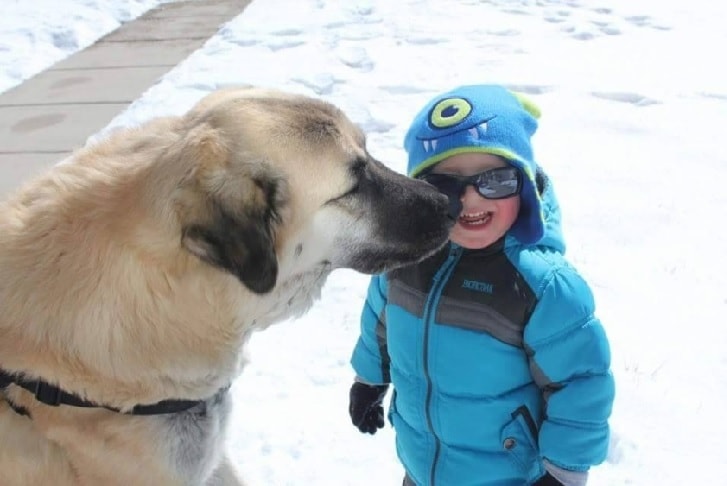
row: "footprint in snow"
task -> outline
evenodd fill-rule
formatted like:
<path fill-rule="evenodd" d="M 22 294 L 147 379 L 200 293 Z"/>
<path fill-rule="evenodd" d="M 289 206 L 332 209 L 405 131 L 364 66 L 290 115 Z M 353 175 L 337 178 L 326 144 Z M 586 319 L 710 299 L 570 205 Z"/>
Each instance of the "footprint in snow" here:
<path fill-rule="evenodd" d="M 642 107 L 661 103 L 660 101 L 641 94 L 630 92 L 591 92 L 591 95 L 597 98 L 629 104 Z"/>
<path fill-rule="evenodd" d="M 637 447 L 632 441 L 615 431 L 614 430 L 610 438 L 606 461 L 610 464 L 618 464 L 622 462 L 626 456 L 636 452 Z"/>
<path fill-rule="evenodd" d="M 579 40 L 590 40 L 595 38 L 597 36 L 593 33 L 588 31 L 578 31 L 580 32 L 575 32 L 570 36 L 573 38 Z"/>
<path fill-rule="evenodd" d="M 702 92 L 698 95 L 705 98 L 716 99 L 720 100 L 727 101 L 727 93 L 706 92 Z"/>
<path fill-rule="evenodd" d="M 271 32 L 271 35 L 276 36 L 291 36 L 300 35 L 304 33 L 302 30 L 293 28 L 289 28 L 287 29 L 283 29 Z"/>
<path fill-rule="evenodd" d="M 76 50 L 79 46 L 79 41 L 76 34 L 73 30 L 67 28 L 67 29 L 52 33 L 52 42 L 55 47 L 65 50 Z"/>
<path fill-rule="evenodd" d="M 554 91 L 554 87 L 550 86 L 539 85 L 507 84 L 506 87 L 511 90 L 517 92 L 525 94 L 535 95 L 543 94 Z"/>
<path fill-rule="evenodd" d="M 364 48 L 358 47 L 349 47 L 347 48 L 342 48 L 338 50 L 338 59 L 344 64 L 354 69 L 356 69 L 362 72 L 369 72 L 374 68 L 374 63 Z"/>
<path fill-rule="evenodd" d="M 359 122 L 359 124 L 363 130 L 367 133 L 385 133 L 389 131 L 397 125 L 383 120 L 376 119 L 372 117 L 366 120 Z"/>
<path fill-rule="evenodd" d="M 275 51 L 297 47 L 305 44 L 305 41 L 300 39 L 275 39 L 277 40 L 272 40 L 266 43 L 266 45 L 270 50 Z"/>
<path fill-rule="evenodd" d="M 650 22 L 650 17 L 645 15 L 635 15 L 624 17 L 624 20 L 632 24 L 640 27 L 647 26 Z"/>
<path fill-rule="evenodd" d="M 505 8 L 507 9 L 502 9 L 503 12 L 518 15 L 531 15 L 531 12 L 530 12 L 526 10 L 515 8 Z"/>
<path fill-rule="evenodd" d="M 329 73 L 321 73 L 307 78 L 294 78 L 292 81 L 302 85 L 311 90 L 318 95 L 327 95 L 331 94 L 337 82 L 335 78 Z"/>
<path fill-rule="evenodd" d="M 611 25 L 604 25 L 599 27 L 599 30 L 603 33 L 607 35 L 618 35 L 622 33 L 620 29 Z"/>
<path fill-rule="evenodd" d="M 369 5 L 358 5 L 354 7 L 353 12 L 355 15 L 362 16 L 370 16 L 374 11 L 374 10 L 373 6 Z"/>
<path fill-rule="evenodd" d="M 421 93 L 426 91 L 415 86 L 407 85 L 385 85 L 380 87 L 380 89 L 390 94 L 397 95 L 417 94 Z"/>
<path fill-rule="evenodd" d="M 561 16 L 553 15 L 547 15 L 543 18 L 546 22 L 555 23 L 561 23 L 566 21 L 567 19 Z"/>
<path fill-rule="evenodd" d="M 256 45 L 260 43 L 260 40 L 255 38 L 230 38 L 227 42 L 243 47 L 247 47 Z"/>
<path fill-rule="evenodd" d="M 411 37 L 404 40 L 410 44 L 419 45 L 434 45 L 448 42 L 450 40 L 443 38 L 425 37 Z"/>
<path fill-rule="evenodd" d="M 489 30 L 486 31 L 488 35 L 498 36 L 505 37 L 515 36 L 520 34 L 519 30 L 515 29 L 507 28 L 509 29 Z"/>

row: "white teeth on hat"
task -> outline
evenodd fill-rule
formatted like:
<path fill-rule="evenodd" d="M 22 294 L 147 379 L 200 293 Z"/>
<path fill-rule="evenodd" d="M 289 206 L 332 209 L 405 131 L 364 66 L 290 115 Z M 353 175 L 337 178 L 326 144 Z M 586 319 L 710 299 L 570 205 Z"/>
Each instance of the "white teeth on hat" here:
<path fill-rule="evenodd" d="M 486 132 L 488 128 L 488 122 L 484 122 L 473 128 L 467 129 L 474 139 L 480 139 L 480 131 Z M 425 152 L 436 151 L 437 147 L 438 141 L 437 139 L 433 139 L 429 140 L 424 140 L 422 141 Z"/>
<path fill-rule="evenodd" d="M 438 142 L 435 138 L 431 140 L 423 140 L 424 151 L 429 152 L 430 150 L 430 146 L 432 151 L 436 151 L 437 143 Z"/>
<path fill-rule="evenodd" d="M 483 133 L 487 131 L 488 127 L 488 126 L 487 122 L 483 122 L 476 127 L 471 128 L 468 130 L 471 135 L 476 139 L 480 139 L 480 131 Z"/>

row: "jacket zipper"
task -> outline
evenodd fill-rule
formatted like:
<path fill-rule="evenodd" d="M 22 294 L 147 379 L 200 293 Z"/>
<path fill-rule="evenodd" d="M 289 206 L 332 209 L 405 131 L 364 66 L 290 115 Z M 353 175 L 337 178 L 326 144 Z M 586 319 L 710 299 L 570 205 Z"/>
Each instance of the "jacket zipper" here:
<path fill-rule="evenodd" d="M 432 324 L 432 312 L 437 306 L 441 296 L 440 292 L 450 277 L 453 269 L 460 257 L 462 252 L 461 248 L 452 246 L 449 250 L 448 258 L 434 275 L 432 289 L 429 294 L 423 316 L 423 320 L 425 325 L 423 339 L 423 369 L 427 384 L 427 388 L 425 404 L 425 409 L 427 424 L 430 432 L 435 440 L 435 450 L 430 471 L 430 485 L 434 486 L 435 482 L 435 471 L 441 448 L 441 441 L 434 430 L 430 409 L 432 394 L 432 383 L 429 371 L 428 361 L 429 351 L 429 331 Z"/>

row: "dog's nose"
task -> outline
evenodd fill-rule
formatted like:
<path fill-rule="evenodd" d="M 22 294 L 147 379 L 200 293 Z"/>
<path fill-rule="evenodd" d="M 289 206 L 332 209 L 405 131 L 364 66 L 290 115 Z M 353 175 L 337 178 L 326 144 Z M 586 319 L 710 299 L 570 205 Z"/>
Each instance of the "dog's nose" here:
<path fill-rule="evenodd" d="M 452 226 L 456 222 L 462 210 L 462 201 L 458 198 L 453 198 L 445 196 L 448 200 L 448 212 L 447 216 Z"/>
<path fill-rule="evenodd" d="M 441 220 L 440 224 L 444 224 L 447 228 L 451 228 L 455 223 L 461 211 L 462 207 L 461 201 L 455 198 L 451 198 L 435 189 L 434 190 L 435 193 L 431 195 L 435 202 L 435 215 Z"/>

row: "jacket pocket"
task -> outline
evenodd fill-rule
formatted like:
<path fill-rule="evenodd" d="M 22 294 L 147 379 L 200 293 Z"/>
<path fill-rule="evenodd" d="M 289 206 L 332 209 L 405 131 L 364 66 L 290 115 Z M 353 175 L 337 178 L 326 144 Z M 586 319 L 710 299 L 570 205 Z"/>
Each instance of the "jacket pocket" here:
<path fill-rule="evenodd" d="M 507 423 L 503 428 L 501 432 L 501 441 L 502 447 L 508 455 L 524 473 L 529 473 L 532 468 L 539 460 L 539 452 L 537 442 L 537 427 L 529 410 L 526 406 L 521 406 L 511 414 L 512 420 Z"/>

